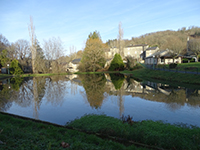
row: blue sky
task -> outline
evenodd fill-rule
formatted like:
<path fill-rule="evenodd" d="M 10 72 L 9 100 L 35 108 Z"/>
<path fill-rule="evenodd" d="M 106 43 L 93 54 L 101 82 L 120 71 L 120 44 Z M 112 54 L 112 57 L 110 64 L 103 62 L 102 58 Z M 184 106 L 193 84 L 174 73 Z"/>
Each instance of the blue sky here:
<path fill-rule="evenodd" d="M 200 26 L 200 0 L 141 0 L 72 0 L 7 0 L 0 0 L 1 11 L 0 12 L 0 34 L 3 34 L 10 42 L 14 42 L 20 39 L 25 39 L 29 40 L 28 24 L 30 23 L 30 16 L 32 16 L 35 28 L 35 32 L 38 39 L 42 46 L 44 39 L 47 40 L 52 37 L 60 37 L 63 42 L 67 55 L 69 52 L 69 46 L 75 46 L 79 50 L 84 48 L 84 44 L 89 34 L 95 30 L 99 31 L 104 43 L 108 40 L 117 38 L 119 21 L 121 21 L 124 32 L 124 39 L 130 39 L 147 33 L 166 30 L 177 30 L 182 27 L 196 26 Z"/>

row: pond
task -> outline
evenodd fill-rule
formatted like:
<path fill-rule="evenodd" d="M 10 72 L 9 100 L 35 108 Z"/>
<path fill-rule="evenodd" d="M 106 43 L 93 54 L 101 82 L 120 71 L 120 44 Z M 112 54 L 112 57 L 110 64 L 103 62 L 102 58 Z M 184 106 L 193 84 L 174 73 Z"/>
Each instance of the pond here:
<path fill-rule="evenodd" d="M 198 126 L 200 127 L 200 87 L 191 88 L 147 81 L 138 81 L 133 78 L 133 75 L 113 74 L 95 74 L 90 75 L 75 75 L 57 76 L 43 77 L 21 78 L 13 78 L 0 81 L 0 111 L 8 113 L 58 124 L 63 125 L 70 121 L 88 114 L 103 114 L 117 118 L 121 118 L 122 115 L 126 116 L 128 115 L 132 116 L 134 121 L 149 120 L 157 121 L 160 120 L 167 123 L 177 124 L 181 123 Z"/>

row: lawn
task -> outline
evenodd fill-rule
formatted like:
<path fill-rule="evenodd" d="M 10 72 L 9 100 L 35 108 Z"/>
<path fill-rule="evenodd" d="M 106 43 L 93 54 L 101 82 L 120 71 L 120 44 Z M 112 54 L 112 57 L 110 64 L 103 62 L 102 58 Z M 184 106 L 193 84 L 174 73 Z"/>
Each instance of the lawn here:
<path fill-rule="evenodd" d="M 4 74 L 0 74 L 0 79 L 4 79 L 7 78 L 12 77 L 12 75 Z"/>
<path fill-rule="evenodd" d="M 72 129 L 68 129 L 65 127 L 58 126 L 46 123 L 30 120 L 17 118 L 9 115 L 0 113 L 1 122 L 0 125 L 0 149 L 5 150 L 30 150 L 34 149 L 39 150 L 55 150 L 59 149 L 61 150 L 65 149 L 84 150 L 89 150 L 87 149 L 94 150 L 92 149 L 99 150 L 148 150 L 142 147 L 137 147 L 133 145 L 128 145 L 128 146 L 110 139 L 105 138 L 101 138 L 93 134 L 89 134 Z"/>

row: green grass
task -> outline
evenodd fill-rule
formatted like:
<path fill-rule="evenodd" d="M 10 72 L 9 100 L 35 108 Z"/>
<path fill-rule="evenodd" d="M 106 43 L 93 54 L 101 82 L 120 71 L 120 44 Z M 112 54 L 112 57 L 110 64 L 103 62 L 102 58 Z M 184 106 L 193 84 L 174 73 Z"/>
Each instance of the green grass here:
<path fill-rule="evenodd" d="M 196 85 L 200 85 L 200 75 L 189 74 L 179 73 L 174 72 L 162 71 L 146 69 L 137 69 L 139 70 L 129 71 L 124 71 L 120 73 L 132 74 L 132 76 L 141 80 L 154 80 L 167 81 L 181 83 L 192 84 Z"/>
<path fill-rule="evenodd" d="M 96 74 L 109 73 L 120 73 L 120 71 L 104 71 L 100 72 L 77 72 L 73 74 Z"/>
<path fill-rule="evenodd" d="M 102 115 L 87 115 L 79 119 L 73 121 L 67 124 L 68 126 L 79 129 L 89 132 L 93 132 L 105 135 L 106 136 L 110 136 L 119 138 L 128 141 L 132 141 L 137 144 L 140 145 L 145 145 L 157 149 L 180 149 L 195 150 L 199 150 L 200 148 L 200 128 L 194 127 L 185 127 L 184 125 L 180 126 L 176 125 L 165 124 L 161 122 L 146 121 L 138 122 L 133 122 L 132 125 L 125 123 L 118 119 Z"/>
<path fill-rule="evenodd" d="M 79 150 L 83 149 L 87 149 L 124 150 L 124 149 L 131 150 L 166 149 L 170 149 L 174 150 L 179 149 L 196 150 L 200 150 L 200 128 L 183 125 L 173 125 L 167 124 L 160 122 L 146 121 L 136 122 L 132 122 L 132 125 L 127 123 L 123 123 L 121 120 L 103 115 L 87 115 L 79 119 L 77 119 L 67 124 L 67 128 L 37 121 L 23 119 L 5 114 L 0 113 L 1 122 L 0 127 L 0 149 L 12 150 L 25 149 L 27 150 L 32 149 L 62 149 L 64 148 L 60 145 L 63 141 L 71 146 L 66 149 L 75 149 Z"/>
<path fill-rule="evenodd" d="M 4 79 L 7 78 L 12 77 L 12 75 L 4 74 L 0 74 L 0 79 Z"/>
<path fill-rule="evenodd" d="M 0 149 L 5 150 L 30 150 L 34 149 L 39 150 L 51 150 L 49 149 L 55 150 L 59 149 L 63 150 L 64 148 L 59 144 L 63 141 L 71 146 L 64 149 L 85 150 L 92 149 L 99 150 L 126 150 L 124 149 L 131 150 L 145 150 L 145 148 L 139 148 L 133 145 L 131 146 L 126 146 L 120 143 L 118 143 L 109 139 L 104 139 L 92 134 L 87 134 L 76 130 L 68 129 L 64 127 L 60 127 L 44 123 L 39 123 L 34 121 L 23 119 L 16 118 L 9 115 L 0 113 L 1 122 L 0 123 Z"/>
<path fill-rule="evenodd" d="M 72 73 L 47 73 L 45 74 L 24 74 L 18 75 L 14 75 L 14 77 L 34 77 L 47 76 L 61 75 L 68 75 Z"/>

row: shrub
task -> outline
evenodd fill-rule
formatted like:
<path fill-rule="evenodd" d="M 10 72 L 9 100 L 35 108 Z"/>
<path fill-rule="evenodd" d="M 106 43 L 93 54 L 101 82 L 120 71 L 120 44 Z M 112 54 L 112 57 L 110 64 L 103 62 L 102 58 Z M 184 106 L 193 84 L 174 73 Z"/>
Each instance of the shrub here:
<path fill-rule="evenodd" d="M 16 59 L 14 59 L 11 63 L 11 67 L 10 65 L 11 69 L 10 67 L 10 73 L 16 75 L 24 73 L 23 72 L 20 66 L 20 65 Z"/>
<path fill-rule="evenodd" d="M 126 66 L 128 70 L 133 70 L 137 64 L 137 60 L 132 57 L 128 56 L 130 57 L 127 57 L 127 66 Z"/>
<path fill-rule="evenodd" d="M 157 68 L 164 68 L 165 66 L 165 64 L 159 64 L 158 63 Z"/>
<path fill-rule="evenodd" d="M 86 69 L 84 64 L 83 63 L 79 63 L 79 66 L 76 68 L 80 71 L 78 72 L 86 72 Z"/>
<path fill-rule="evenodd" d="M 177 67 L 177 64 L 175 63 L 171 63 L 170 65 L 169 63 L 169 68 L 172 69 Z"/>
<path fill-rule="evenodd" d="M 124 64 L 122 59 L 120 55 L 121 54 L 115 54 L 114 58 L 113 59 L 109 68 L 110 71 L 119 71 L 124 70 Z"/>
<path fill-rule="evenodd" d="M 191 62 L 195 62 L 195 59 L 193 58 L 189 61 Z"/>
<path fill-rule="evenodd" d="M 187 58 L 183 58 L 182 61 L 182 63 L 188 63 L 188 59 Z"/>
<path fill-rule="evenodd" d="M 131 69 L 133 70 L 140 69 L 144 67 L 140 64 L 138 63 Z"/>

